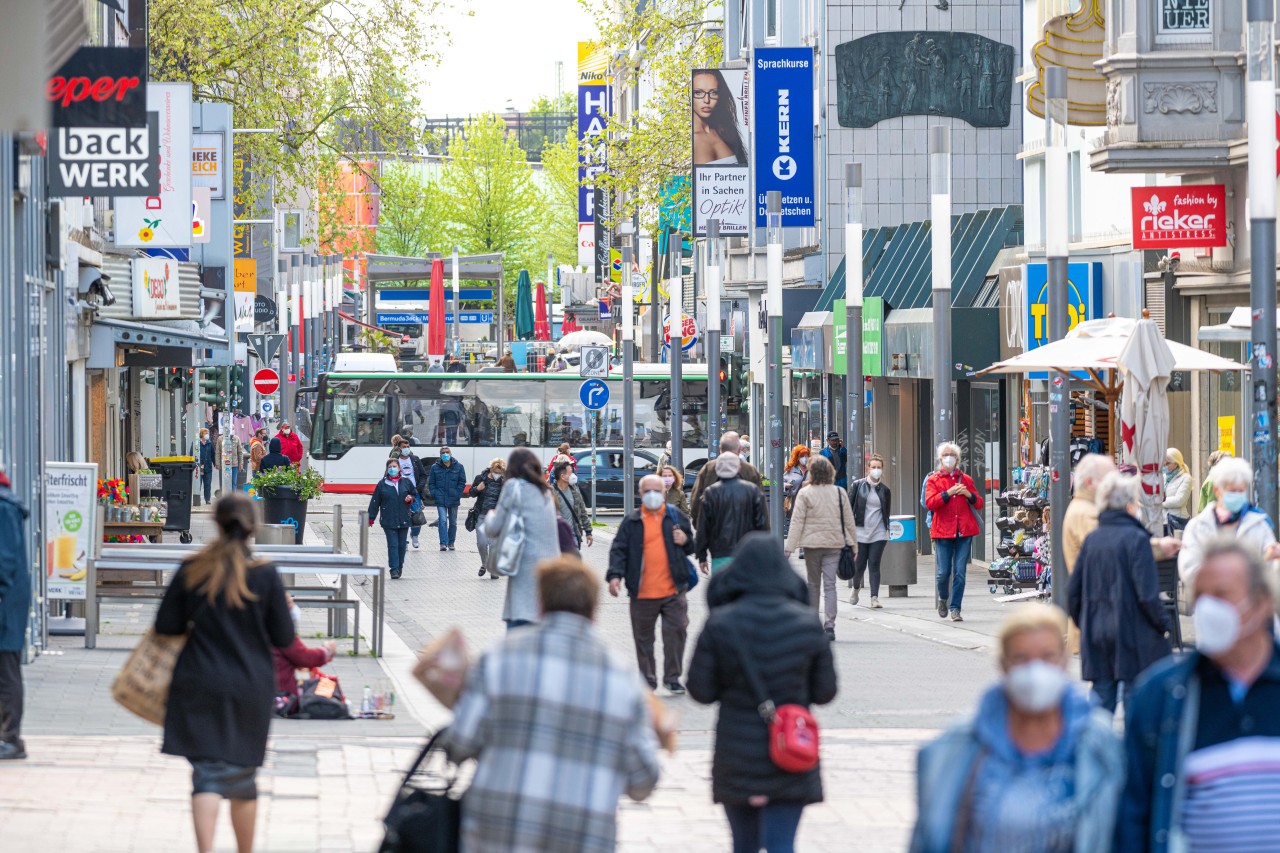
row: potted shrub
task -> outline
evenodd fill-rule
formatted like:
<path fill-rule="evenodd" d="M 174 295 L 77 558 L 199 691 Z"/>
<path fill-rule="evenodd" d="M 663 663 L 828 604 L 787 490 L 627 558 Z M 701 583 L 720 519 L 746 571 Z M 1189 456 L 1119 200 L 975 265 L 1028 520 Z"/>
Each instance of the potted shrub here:
<path fill-rule="evenodd" d="M 321 495 L 323 491 L 323 477 L 314 469 L 301 470 L 290 465 L 257 473 L 251 484 L 263 500 L 264 521 L 269 524 L 289 524 L 295 527 L 295 544 L 303 544 L 308 501 Z"/>

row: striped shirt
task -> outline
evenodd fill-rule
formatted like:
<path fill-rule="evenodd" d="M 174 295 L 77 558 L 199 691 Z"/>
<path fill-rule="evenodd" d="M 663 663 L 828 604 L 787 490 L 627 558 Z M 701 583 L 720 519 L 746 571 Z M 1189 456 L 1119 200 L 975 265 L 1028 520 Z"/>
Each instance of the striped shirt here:
<path fill-rule="evenodd" d="M 452 759 L 478 758 L 475 777 L 463 800 L 463 849 L 471 853 L 569 853 L 573 851 L 612 851 L 615 847 L 617 801 L 624 792 L 637 801 L 646 798 L 658 781 L 657 746 L 646 699 L 635 666 L 613 658 L 592 622 L 571 613 L 548 613 L 539 625 L 513 631 L 471 669 L 446 740 Z"/>
<path fill-rule="evenodd" d="M 1191 851 L 1275 851 L 1280 840 L 1280 737 L 1243 737 L 1191 751 L 1185 761 L 1186 795 L 1182 812 L 1182 825 Z"/>

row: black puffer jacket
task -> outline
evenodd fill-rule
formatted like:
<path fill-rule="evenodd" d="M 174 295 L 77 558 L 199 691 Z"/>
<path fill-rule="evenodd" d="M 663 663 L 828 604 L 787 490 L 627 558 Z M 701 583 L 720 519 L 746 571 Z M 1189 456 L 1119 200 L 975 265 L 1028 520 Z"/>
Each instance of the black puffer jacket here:
<path fill-rule="evenodd" d="M 496 507 L 500 497 L 505 478 L 500 476 L 495 480 L 489 479 L 489 469 L 485 469 L 471 483 L 469 494 L 476 497 L 476 504 L 481 519 L 489 511 Z M 477 490 L 481 484 L 485 485 L 483 490 Z"/>
<path fill-rule="evenodd" d="M 766 505 L 761 489 L 740 477 L 719 480 L 706 489 L 702 496 L 699 509 L 700 515 L 695 521 L 697 533 L 696 540 L 697 561 L 706 562 L 708 553 L 714 558 L 729 557 L 743 537 L 752 532 L 769 530 L 769 525 Z"/>
<path fill-rule="evenodd" d="M 790 773 L 777 768 L 769 757 L 768 731 L 741 664 L 741 655 L 750 655 L 774 704 L 826 704 L 836 697 L 837 685 L 831 647 L 808 603 L 807 586 L 792 569 L 775 537 L 759 533 L 747 536 L 736 549 L 731 567 L 713 578 L 706 594 L 711 612 L 696 645 L 687 680 L 688 693 L 701 704 L 720 702 L 713 767 L 713 795 L 715 802 L 742 805 L 752 796 L 766 796 L 771 800 L 811 803 L 823 800 L 820 767 L 804 773 Z"/>

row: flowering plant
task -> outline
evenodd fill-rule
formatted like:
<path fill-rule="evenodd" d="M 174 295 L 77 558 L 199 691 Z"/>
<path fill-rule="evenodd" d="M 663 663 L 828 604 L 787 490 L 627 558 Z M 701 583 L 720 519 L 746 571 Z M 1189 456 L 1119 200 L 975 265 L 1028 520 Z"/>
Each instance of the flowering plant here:
<path fill-rule="evenodd" d="M 128 490 L 127 486 L 122 478 L 114 478 L 110 479 L 99 479 L 97 486 L 97 497 L 101 503 L 123 504 L 127 502 Z"/>

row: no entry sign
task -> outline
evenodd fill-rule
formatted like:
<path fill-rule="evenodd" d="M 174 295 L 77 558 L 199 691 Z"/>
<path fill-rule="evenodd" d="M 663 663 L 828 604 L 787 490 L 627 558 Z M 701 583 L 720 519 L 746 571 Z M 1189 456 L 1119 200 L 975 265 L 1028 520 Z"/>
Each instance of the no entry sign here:
<path fill-rule="evenodd" d="M 278 375 L 274 369 L 264 368 L 257 371 L 253 377 L 253 384 L 254 388 L 259 394 L 266 395 L 274 394 L 279 388 L 280 383 Z"/>

